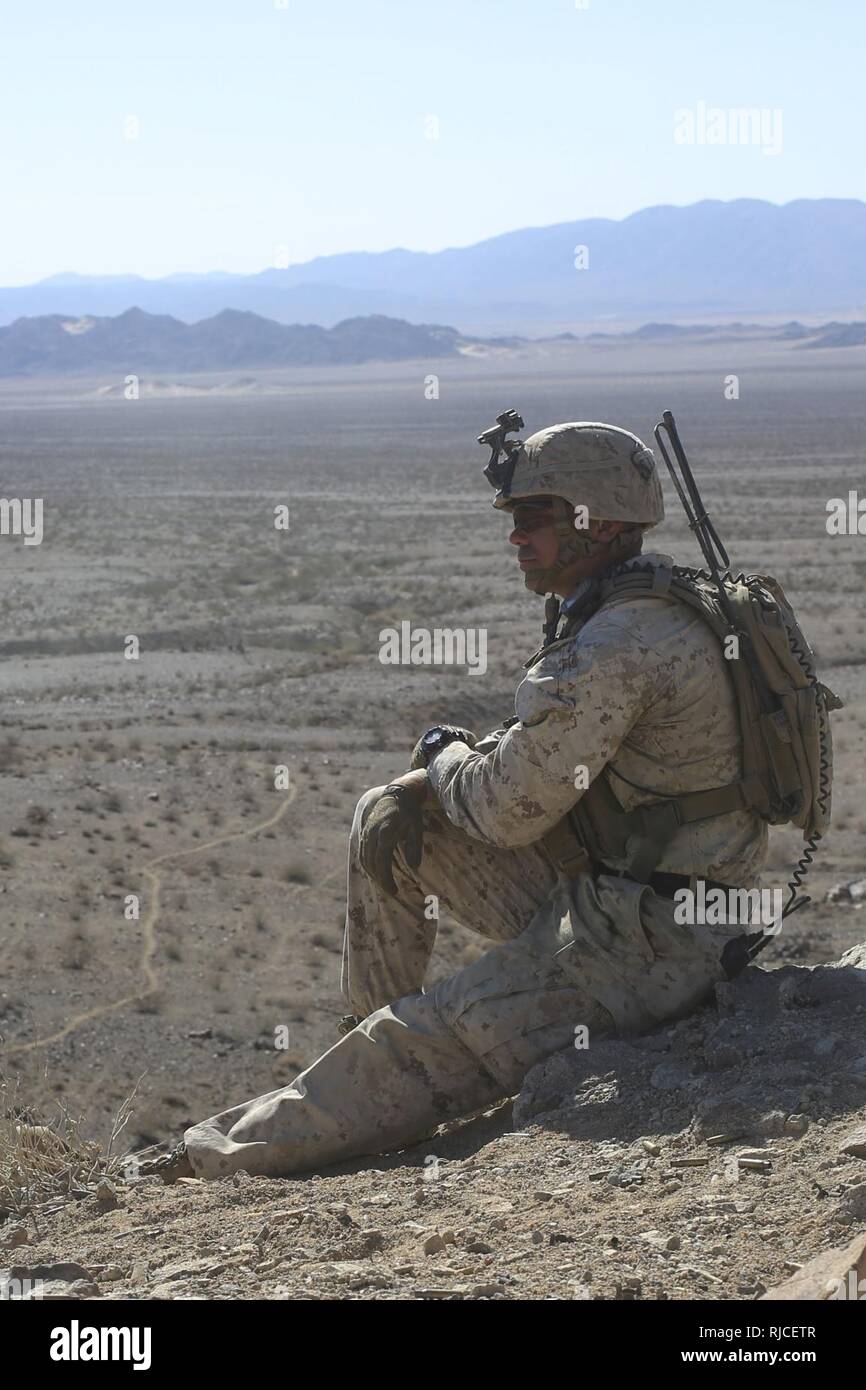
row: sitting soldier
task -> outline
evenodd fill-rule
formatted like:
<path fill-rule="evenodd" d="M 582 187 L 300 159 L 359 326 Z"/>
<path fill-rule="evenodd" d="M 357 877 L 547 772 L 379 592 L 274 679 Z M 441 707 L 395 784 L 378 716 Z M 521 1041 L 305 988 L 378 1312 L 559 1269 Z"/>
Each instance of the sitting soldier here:
<path fill-rule="evenodd" d="M 359 800 L 350 837 L 343 987 L 349 1011 L 340 1040 L 289 1085 L 223 1112 L 186 1130 L 184 1145 L 159 1163 L 166 1176 L 220 1177 L 239 1169 L 280 1177 L 356 1156 L 404 1148 L 449 1120 L 468 1115 L 517 1092 L 528 1069 L 587 1029 L 590 1042 L 608 1032 L 645 1030 L 691 1012 L 731 973 L 730 943 L 744 941 L 743 926 L 677 926 L 673 894 L 697 881 L 742 888 L 756 886 L 767 853 L 767 825 L 741 794 L 742 761 L 737 699 L 718 637 L 696 611 L 669 594 L 672 560 L 642 551 L 643 532 L 663 519 L 662 495 L 653 455 L 636 436 L 616 426 L 572 422 L 547 428 L 512 446 L 493 505 L 513 514 L 512 542 L 528 589 L 564 600 L 517 690 L 514 717 L 483 738 L 446 724 L 429 730 L 416 746 L 410 771 Z M 426 909 L 431 896 L 492 945 L 478 960 L 425 992 L 424 982 L 437 930 Z M 604 591 L 605 580 L 636 566 L 653 575 L 643 590 L 619 596 Z"/>

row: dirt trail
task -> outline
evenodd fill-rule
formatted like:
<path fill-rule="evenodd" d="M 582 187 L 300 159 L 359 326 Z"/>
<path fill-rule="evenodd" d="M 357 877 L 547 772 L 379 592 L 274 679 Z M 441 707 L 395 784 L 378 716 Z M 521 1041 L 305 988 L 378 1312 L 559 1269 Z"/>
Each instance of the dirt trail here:
<path fill-rule="evenodd" d="M 3 1049 L 6 1055 L 28 1053 L 64 1039 L 85 1023 L 118 1011 L 154 993 L 160 981 L 153 963 L 158 947 L 156 928 L 159 919 L 161 890 L 164 874 L 160 866 L 209 851 L 225 843 L 249 838 L 274 826 L 281 820 L 295 800 L 297 793 L 297 784 L 293 782 L 280 807 L 265 820 L 245 829 L 229 832 L 187 849 L 169 851 L 152 858 L 141 866 L 141 873 L 151 886 L 151 898 L 142 923 L 143 940 L 140 968 L 146 987 L 112 1002 L 85 1010 L 74 1016 L 60 1029 L 51 1034 L 28 1043 L 18 1044 Z"/>

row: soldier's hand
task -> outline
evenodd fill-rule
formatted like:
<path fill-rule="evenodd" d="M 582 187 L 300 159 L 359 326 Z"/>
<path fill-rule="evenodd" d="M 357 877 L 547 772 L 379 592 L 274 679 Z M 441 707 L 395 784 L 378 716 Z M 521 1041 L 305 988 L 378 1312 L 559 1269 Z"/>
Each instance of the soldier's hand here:
<path fill-rule="evenodd" d="M 360 860 L 365 872 L 391 896 L 397 896 L 397 888 L 393 876 L 393 856 L 398 848 L 402 848 L 407 863 L 412 870 L 420 867 L 423 851 L 423 829 L 422 808 L 427 789 L 426 776 L 422 779 L 410 775 L 386 789 L 367 815 L 360 836 Z"/>
<path fill-rule="evenodd" d="M 461 741 L 467 743 L 470 748 L 474 748 L 478 740 L 476 735 L 471 731 L 460 726 L 447 725 L 450 730 L 452 728 L 460 734 Z M 422 739 L 419 739 L 414 748 L 410 763 L 410 768 L 415 769 L 425 768 L 425 763 L 421 751 L 421 745 Z"/>

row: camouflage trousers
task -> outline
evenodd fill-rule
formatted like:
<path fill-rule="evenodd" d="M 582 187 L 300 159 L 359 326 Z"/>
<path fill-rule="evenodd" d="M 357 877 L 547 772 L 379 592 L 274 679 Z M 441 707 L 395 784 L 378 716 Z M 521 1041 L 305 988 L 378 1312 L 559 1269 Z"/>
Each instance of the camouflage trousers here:
<path fill-rule="evenodd" d="M 530 1066 L 574 1042 L 579 1028 L 582 1045 L 610 1031 L 640 1031 L 691 1012 L 724 976 L 719 957 L 730 932 L 675 924 L 672 902 L 641 885 L 611 875 L 564 877 L 540 845 L 503 850 L 465 835 L 436 810 L 425 812 L 424 854 L 419 871 L 411 871 L 398 854 L 394 874 L 399 896 L 391 899 L 361 869 L 358 853 L 362 823 L 381 788 L 360 798 L 350 837 L 343 984 L 347 1005 L 364 1020 L 287 1086 L 245 1102 L 188 1129 L 184 1137 L 195 1174 L 217 1178 L 242 1168 L 253 1174 L 285 1176 L 356 1156 L 403 1148 L 429 1135 L 440 1123 L 475 1112 L 517 1092 Z M 477 961 L 423 993 L 424 978 L 435 941 L 434 898 L 464 924 L 494 943 Z"/>

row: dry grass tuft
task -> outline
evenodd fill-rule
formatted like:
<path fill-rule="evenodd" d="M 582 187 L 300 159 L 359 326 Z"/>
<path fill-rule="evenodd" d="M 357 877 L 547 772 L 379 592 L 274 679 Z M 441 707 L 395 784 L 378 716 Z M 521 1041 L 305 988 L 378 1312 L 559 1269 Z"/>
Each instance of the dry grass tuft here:
<path fill-rule="evenodd" d="M 84 1139 L 81 1133 L 82 1117 L 74 1118 L 61 1102 L 55 1102 L 56 1112 L 53 1118 L 44 1116 L 22 1102 L 19 1079 L 11 1079 L 0 1074 L 0 1219 L 25 1216 L 47 1203 L 60 1203 L 94 1195 L 100 1179 L 121 1174 L 124 1160 L 117 1150 L 119 1136 L 131 1117 L 136 1087 L 117 1110 L 105 1147 L 95 1141 Z"/>

